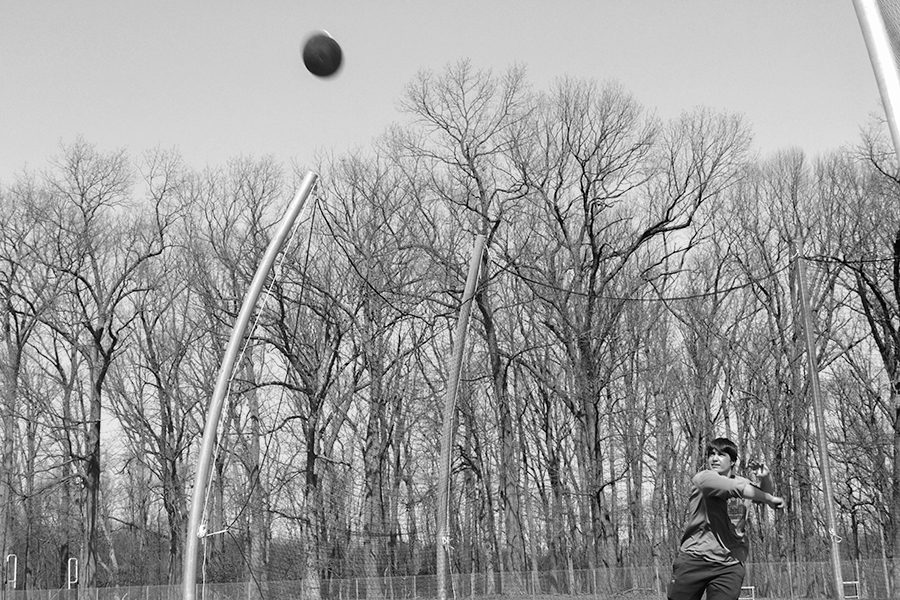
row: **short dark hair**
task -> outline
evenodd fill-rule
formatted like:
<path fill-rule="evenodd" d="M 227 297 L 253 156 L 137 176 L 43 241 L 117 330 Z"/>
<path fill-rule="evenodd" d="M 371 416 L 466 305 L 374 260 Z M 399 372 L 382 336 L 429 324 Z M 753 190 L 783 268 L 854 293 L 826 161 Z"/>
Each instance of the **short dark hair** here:
<path fill-rule="evenodd" d="M 737 445 L 729 439 L 724 437 L 720 437 L 711 441 L 706 448 L 706 456 L 708 457 L 714 451 L 723 452 L 729 455 L 733 463 L 737 463 L 738 452 Z"/>

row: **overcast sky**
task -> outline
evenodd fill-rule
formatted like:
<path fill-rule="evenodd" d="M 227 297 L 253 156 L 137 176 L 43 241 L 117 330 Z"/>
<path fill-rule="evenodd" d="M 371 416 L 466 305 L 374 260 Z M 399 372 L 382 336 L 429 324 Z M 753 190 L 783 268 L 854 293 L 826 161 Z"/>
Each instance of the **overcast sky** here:
<path fill-rule="evenodd" d="M 124 147 L 135 157 L 152 147 L 177 148 L 191 167 L 216 166 L 237 155 L 273 155 L 277 160 L 308 167 L 319 150 L 343 151 L 366 147 L 393 122 L 404 120 L 396 108 L 405 84 L 421 69 L 440 71 L 448 64 L 468 57 L 475 67 L 501 72 L 514 64 L 524 65 L 533 86 L 545 90 L 558 75 L 618 82 L 645 106 L 668 118 L 700 105 L 742 114 L 754 132 L 755 147 L 764 154 L 794 146 L 815 155 L 858 140 L 860 128 L 882 109 L 851 0 L 443 0 L 243 0 L 152 0 L 0 0 L 0 184 L 24 168 L 43 169 L 64 143 L 81 136 L 105 151 Z M 320 28 L 328 31 L 342 44 L 346 62 L 337 77 L 322 81 L 305 72 L 299 50 L 307 34 Z"/>

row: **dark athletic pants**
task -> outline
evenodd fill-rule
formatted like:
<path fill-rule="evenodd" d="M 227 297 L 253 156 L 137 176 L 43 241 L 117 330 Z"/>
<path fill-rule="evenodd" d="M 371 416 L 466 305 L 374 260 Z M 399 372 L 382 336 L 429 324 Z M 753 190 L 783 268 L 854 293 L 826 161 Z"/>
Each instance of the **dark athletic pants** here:
<path fill-rule="evenodd" d="M 705 589 L 707 600 L 735 600 L 739 597 L 745 573 L 745 566 L 740 563 L 726 565 L 705 560 L 699 557 L 684 553 L 679 553 L 674 562 L 672 576 L 668 588 L 668 600 L 700 600 Z"/>

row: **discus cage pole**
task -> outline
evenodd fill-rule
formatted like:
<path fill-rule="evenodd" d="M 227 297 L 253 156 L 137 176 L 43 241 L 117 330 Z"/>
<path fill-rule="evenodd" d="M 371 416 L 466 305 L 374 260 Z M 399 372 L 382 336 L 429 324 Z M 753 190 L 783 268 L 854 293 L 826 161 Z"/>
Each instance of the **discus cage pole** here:
<path fill-rule="evenodd" d="M 854 6 L 869 57 L 875 76 L 897 158 L 900 164 L 900 66 L 897 61 L 900 54 L 900 22 L 900 9 L 893 7 L 893 14 L 885 15 L 882 10 L 882 5 L 887 3 L 882 0 L 853 0 Z"/>
<path fill-rule="evenodd" d="M 485 240 L 484 234 L 476 236 L 455 332 L 453 350 L 444 406 L 438 484 L 437 492 L 438 498 L 436 560 L 436 577 L 438 600 L 448 600 L 448 579 L 449 557 L 451 546 L 449 520 L 449 507 L 451 452 L 454 431 L 453 426 L 455 415 L 457 395 L 463 359 L 468 322 L 482 258 Z"/>
<path fill-rule="evenodd" d="M 268 275 L 296 220 L 304 207 L 318 177 L 316 173 L 309 172 L 305 176 L 282 218 L 279 226 L 265 252 L 243 301 L 224 355 L 208 410 L 199 454 L 185 541 L 182 583 L 183 600 L 195 600 L 199 543 L 203 533 L 201 527 L 213 453 L 219 421 L 233 371 L 247 328 Z"/>

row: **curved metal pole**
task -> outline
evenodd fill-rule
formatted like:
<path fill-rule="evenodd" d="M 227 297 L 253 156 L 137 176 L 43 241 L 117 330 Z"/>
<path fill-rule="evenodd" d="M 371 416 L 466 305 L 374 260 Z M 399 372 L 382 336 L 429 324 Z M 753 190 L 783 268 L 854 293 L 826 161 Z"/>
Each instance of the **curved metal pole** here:
<path fill-rule="evenodd" d="M 900 160 L 900 68 L 885 23 L 878 0 L 853 0 L 854 5 L 871 63 L 873 67 L 895 150 L 898 160 Z"/>
<path fill-rule="evenodd" d="M 317 179 L 317 174 L 308 172 L 283 216 L 277 232 L 269 244 L 246 294 L 236 321 L 219 371 L 217 380 L 207 413 L 202 441 L 197 463 L 197 468 L 187 529 L 183 562 L 183 576 L 182 580 L 183 600 L 194 600 L 196 589 L 197 559 L 200 536 L 199 530 L 203 514 L 206 491 L 217 430 L 231 374 L 249 322 L 266 279 L 274 263 L 275 258 L 283 246 Z"/>
<path fill-rule="evenodd" d="M 457 323 L 449 376 L 444 405 L 438 485 L 437 543 L 436 548 L 437 589 L 439 600 L 446 600 L 448 596 L 447 568 L 450 549 L 449 506 L 451 447 L 453 435 L 453 424 L 456 407 L 456 400 L 462 366 L 468 322 L 482 258 L 485 239 L 484 234 L 476 237 Z"/>

